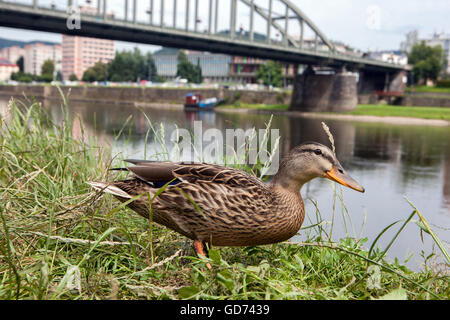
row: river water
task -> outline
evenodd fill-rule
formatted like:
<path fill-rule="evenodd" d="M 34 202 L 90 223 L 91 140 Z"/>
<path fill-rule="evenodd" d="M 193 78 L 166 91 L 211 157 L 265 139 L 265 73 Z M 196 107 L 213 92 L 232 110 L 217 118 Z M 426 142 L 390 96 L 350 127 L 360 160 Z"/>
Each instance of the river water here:
<path fill-rule="evenodd" d="M 333 186 L 326 179 L 315 179 L 303 187 L 301 191 L 305 204 L 307 216 L 303 226 L 317 223 L 317 209 L 323 220 L 332 222 L 332 238 L 337 240 L 348 235 L 357 238 L 368 237 L 367 248 L 385 227 L 398 220 L 405 220 L 413 211 L 405 196 L 419 209 L 448 249 L 450 240 L 450 126 L 400 125 L 382 123 L 341 120 L 317 119 L 279 115 L 273 115 L 271 128 L 279 129 L 281 155 L 304 141 L 315 141 L 330 145 L 321 125 L 321 121 L 325 121 L 334 135 L 337 156 L 343 167 L 367 190 L 364 194 L 345 188 L 337 188 L 340 195 L 342 189 L 343 202 L 334 198 Z M 270 118 L 269 114 L 256 114 L 201 112 L 186 112 L 177 110 L 149 109 L 138 110 L 135 106 L 94 103 L 71 102 L 70 110 L 82 119 L 85 134 L 98 137 L 101 143 L 112 146 L 113 154 L 126 158 L 142 158 L 146 152 L 147 158 L 160 147 L 147 134 L 149 127 L 145 113 L 157 131 L 164 126 L 166 143 L 170 149 L 170 134 L 176 127 L 192 130 L 194 121 L 201 121 L 203 129 L 214 128 L 221 130 L 241 128 L 245 130 L 251 128 L 264 129 Z M 402 262 L 412 254 L 406 265 L 415 270 L 421 269 L 423 262 L 421 252 L 428 254 L 433 250 L 440 253 L 428 234 L 423 234 L 422 242 L 419 226 L 410 222 L 402 232 L 388 253 L 388 257 L 391 261 L 396 257 Z M 382 248 L 386 247 L 402 223 L 400 222 L 383 235 L 377 243 Z M 61 117 L 59 103 L 47 103 L 56 120 Z M 300 241 L 306 237 L 307 229 L 293 239 Z M 322 225 L 330 233 L 331 223 Z M 0 100 L 0 107 L 8 102 Z M 128 124 L 117 139 L 126 122 Z M 416 215 L 412 220 L 419 220 Z"/>

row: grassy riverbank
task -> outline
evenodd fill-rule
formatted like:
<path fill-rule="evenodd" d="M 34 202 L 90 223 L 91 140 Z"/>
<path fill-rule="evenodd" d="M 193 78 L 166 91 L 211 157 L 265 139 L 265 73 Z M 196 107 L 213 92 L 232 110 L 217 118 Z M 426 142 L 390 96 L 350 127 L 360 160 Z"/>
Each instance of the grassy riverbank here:
<path fill-rule="evenodd" d="M 407 117 L 427 119 L 437 119 L 446 120 L 450 121 L 450 108 L 430 107 L 414 107 L 402 106 L 380 105 L 359 105 L 356 109 L 351 111 L 345 112 L 345 114 L 360 115 L 367 115 L 383 117 Z"/>
<path fill-rule="evenodd" d="M 426 86 L 423 85 L 419 86 L 415 86 L 406 88 L 406 92 L 428 93 L 442 93 L 449 94 L 450 96 L 450 88 L 439 87 L 431 86 Z"/>
<path fill-rule="evenodd" d="M 320 212 L 309 212 L 301 232 L 309 237 L 302 245 L 285 243 L 266 246 L 239 248 L 214 248 L 209 252 L 213 271 L 205 269 L 205 262 L 193 256 L 192 249 L 186 256 L 182 252 L 184 238 L 175 233 L 141 218 L 108 195 L 99 195 L 84 182 L 94 180 L 111 180 L 117 177 L 117 172 L 107 170 L 111 164 L 122 165 L 118 158 L 111 161 L 110 150 L 99 146 L 94 137 L 84 137 L 77 141 L 72 135 L 72 123 L 66 116 L 61 123 L 53 123 L 37 104 L 18 107 L 13 103 L 0 121 L 0 299 L 184 299 L 450 299 L 449 278 L 432 270 L 428 256 L 423 272 L 418 273 L 408 270 L 401 261 L 387 262 L 384 257 L 389 248 L 380 248 L 364 239 L 347 238 L 334 241 L 328 237 L 331 226 L 325 223 Z M 418 219 L 417 212 L 405 212 L 404 220 L 395 225 L 399 230 L 414 217 Z M 416 245 L 421 245 L 419 234 Z"/>
<path fill-rule="evenodd" d="M 358 105 L 355 110 L 339 113 L 331 113 L 333 114 L 341 114 L 385 117 L 405 117 L 425 119 L 437 119 L 450 121 L 450 108 L 430 107 L 412 107 L 404 106 L 382 105 Z M 233 110 L 243 109 L 254 110 L 279 111 L 286 111 L 289 109 L 289 105 L 284 104 L 276 105 L 252 104 L 240 104 L 236 105 L 225 105 L 220 107 L 223 108 Z M 330 113 L 332 112 L 325 112 Z"/>

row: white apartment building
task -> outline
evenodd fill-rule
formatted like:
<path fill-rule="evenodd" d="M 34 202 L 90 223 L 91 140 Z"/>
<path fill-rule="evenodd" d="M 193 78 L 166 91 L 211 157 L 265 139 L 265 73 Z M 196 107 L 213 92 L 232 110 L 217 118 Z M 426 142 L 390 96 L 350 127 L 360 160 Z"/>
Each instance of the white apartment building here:
<path fill-rule="evenodd" d="M 12 46 L 10 47 L 6 47 L 0 50 L 0 58 L 4 58 L 8 60 L 12 63 L 15 64 L 20 57 L 23 56 L 24 56 L 24 49 L 18 46 Z"/>
<path fill-rule="evenodd" d="M 43 64 L 46 60 L 50 60 L 54 63 L 56 71 L 61 71 L 62 67 L 62 49 L 60 44 L 50 45 L 45 44 L 38 42 L 29 44 L 24 47 L 24 73 L 30 73 L 36 75 L 41 75 L 41 69 Z"/>

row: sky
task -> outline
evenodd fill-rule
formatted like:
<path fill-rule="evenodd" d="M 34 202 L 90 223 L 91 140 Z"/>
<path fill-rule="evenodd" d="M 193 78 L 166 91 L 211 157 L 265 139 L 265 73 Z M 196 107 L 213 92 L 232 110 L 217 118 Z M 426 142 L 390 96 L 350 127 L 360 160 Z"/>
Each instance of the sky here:
<path fill-rule="evenodd" d="M 419 38 L 429 37 L 434 32 L 443 32 L 450 33 L 450 0 L 317 0 L 290 0 L 325 34 L 328 39 L 343 42 L 353 47 L 364 51 L 389 50 L 397 50 L 404 39 L 407 32 L 415 29 L 419 30 Z M 61 42 L 61 35 L 57 34 L 15 29 L 0 27 L 0 37 L 4 38 L 28 41 L 33 40 L 43 40 Z M 218 29 L 227 29 L 229 24 L 231 0 L 220 0 Z M 248 31 L 249 10 L 243 3 L 238 4 L 237 26 L 242 26 Z M 205 29 L 206 25 L 209 0 L 199 0 L 199 30 Z M 116 41 L 116 50 L 131 49 L 137 45 L 142 51 L 155 51 L 160 47 Z M 138 0 L 137 17 L 138 21 L 148 21 L 148 0 Z M 108 11 L 114 11 L 117 17 L 123 16 L 124 0 L 109 0 Z M 164 21 L 171 25 L 173 21 L 173 0 L 164 0 L 165 12 Z M 185 0 L 178 0 L 178 6 L 176 23 L 180 28 L 184 23 Z M 255 18 L 255 31 L 265 33 L 266 27 L 263 18 Z M 161 1 L 154 0 L 154 22 L 159 23 Z M 274 0 L 273 11 L 283 14 L 284 10 L 280 0 Z M 268 0 L 254 0 L 256 4 L 267 7 Z M 195 1 L 191 0 L 190 9 L 193 17 Z M 296 25 L 289 27 L 293 34 L 297 32 Z M 39 0 L 44 5 L 49 4 L 52 0 Z M 66 1 L 54 1 L 58 6 Z M 80 5 L 87 1 L 77 0 Z M 26 3 L 32 0 L 20 0 Z"/>

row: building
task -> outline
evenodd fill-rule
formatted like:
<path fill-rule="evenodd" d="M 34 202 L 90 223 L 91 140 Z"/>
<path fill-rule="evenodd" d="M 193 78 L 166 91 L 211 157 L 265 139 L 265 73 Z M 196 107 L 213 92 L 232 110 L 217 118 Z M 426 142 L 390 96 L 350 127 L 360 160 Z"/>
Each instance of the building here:
<path fill-rule="evenodd" d="M 189 51 L 185 51 L 188 59 L 194 65 L 200 64 L 202 71 L 204 82 L 217 83 L 256 83 L 256 72 L 260 65 L 265 63 L 267 60 L 255 58 L 232 56 L 221 54 L 212 54 L 207 52 Z M 178 60 L 177 60 L 179 49 L 174 49 L 164 48 L 154 53 L 154 59 L 158 75 L 167 80 L 172 80 L 176 78 Z M 285 85 L 291 84 L 295 75 L 297 74 L 297 69 L 294 65 L 282 64 L 283 68 L 283 73 L 285 77 Z"/>
<path fill-rule="evenodd" d="M 8 60 L 13 63 L 16 63 L 19 58 L 24 56 L 24 54 L 25 50 L 22 48 L 18 46 L 14 46 L 10 47 L 6 47 L 0 50 L 0 58 L 4 58 Z"/>
<path fill-rule="evenodd" d="M 392 63 L 400 65 L 405 66 L 408 64 L 408 59 L 407 54 L 401 51 L 389 50 L 385 50 L 387 51 L 380 51 L 370 52 L 366 54 L 366 57 L 385 62 Z"/>
<path fill-rule="evenodd" d="M 443 49 L 445 53 L 446 61 L 446 73 L 450 73 L 450 34 L 448 34 L 441 32 L 443 33 L 434 33 L 431 38 L 425 39 L 424 38 L 425 43 L 429 46 L 441 46 Z"/>
<path fill-rule="evenodd" d="M 229 81 L 229 65 L 232 57 L 221 54 L 212 54 L 207 52 L 189 51 L 185 51 L 189 62 L 195 65 L 200 64 L 202 71 L 202 75 L 205 82 L 225 82 Z M 154 53 L 154 60 L 157 70 L 157 74 L 167 80 L 172 80 L 176 78 L 178 59 L 178 49 L 164 48 Z"/>
<path fill-rule="evenodd" d="M 115 56 L 115 45 L 113 40 L 102 39 L 74 36 L 62 35 L 62 74 L 64 80 L 68 80 L 71 74 L 75 74 L 77 78 L 81 80 L 85 70 L 91 67 L 96 63 L 100 61 L 104 63 L 107 63 L 113 60 Z"/>
<path fill-rule="evenodd" d="M 408 32 L 405 37 L 406 38 L 404 42 L 403 40 L 400 45 L 400 50 L 404 52 L 410 53 L 412 48 L 418 41 L 418 32 L 417 30 L 413 30 L 409 32 Z"/>
<path fill-rule="evenodd" d="M 12 73 L 15 73 L 19 71 L 19 68 L 17 64 L 11 62 L 7 59 L 3 58 L 0 58 L 0 81 L 5 81 L 10 79 Z"/>
<path fill-rule="evenodd" d="M 231 82 L 240 83 L 257 83 L 256 77 L 256 73 L 260 65 L 264 64 L 268 61 L 264 59 L 245 57 L 233 56 L 230 65 L 230 70 L 229 75 L 231 79 L 230 83 Z M 297 66 L 293 64 L 282 63 L 282 70 L 284 81 L 284 86 L 292 84 L 294 78 L 298 71 Z"/>
<path fill-rule="evenodd" d="M 54 63 L 56 71 L 61 71 L 62 52 L 60 44 L 48 45 L 43 43 L 37 42 L 31 44 L 25 45 L 24 50 L 24 72 L 36 75 L 41 75 L 41 70 L 42 66 L 46 60 L 50 60 Z"/>

